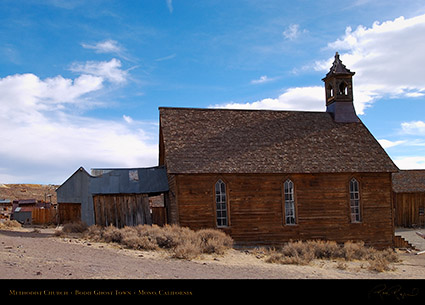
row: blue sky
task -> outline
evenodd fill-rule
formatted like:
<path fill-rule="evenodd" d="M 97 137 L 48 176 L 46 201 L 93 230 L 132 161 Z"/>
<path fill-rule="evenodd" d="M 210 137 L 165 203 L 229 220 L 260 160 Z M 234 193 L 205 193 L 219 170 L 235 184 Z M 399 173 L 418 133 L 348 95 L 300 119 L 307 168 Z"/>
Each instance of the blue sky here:
<path fill-rule="evenodd" d="M 119 1 L 109 0 L 18 0 L 1 0 L 0 9 L 0 183 L 61 183 L 80 166 L 90 169 L 96 167 L 141 167 L 158 165 L 158 106 L 193 107 L 213 107 L 325 111 L 324 91 L 322 79 L 330 68 L 334 54 L 338 51 L 344 64 L 355 73 L 354 80 L 354 97 L 357 114 L 401 169 L 425 168 L 425 5 L 422 1 L 338 1 L 208 0 L 204 1 L 170 0 Z"/>

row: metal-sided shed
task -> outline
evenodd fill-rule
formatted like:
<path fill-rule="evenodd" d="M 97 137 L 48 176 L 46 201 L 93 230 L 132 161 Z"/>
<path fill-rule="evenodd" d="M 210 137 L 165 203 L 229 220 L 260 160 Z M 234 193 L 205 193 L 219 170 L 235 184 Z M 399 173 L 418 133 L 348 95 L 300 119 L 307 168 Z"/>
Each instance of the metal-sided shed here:
<path fill-rule="evenodd" d="M 158 200 L 164 202 L 164 193 L 168 192 L 168 182 L 165 167 L 113 169 L 92 169 L 90 176 L 82 167 L 69 178 L 57 191 L 60 214 L 60 218 L 67 221 L 74 221 L 79 219 L 89 225 L 96 224 L 104 226 L 113 225 L 119 227 L 153 223 L 152 219 L 162 225 L 167 221 L 155 214 L 166 215 L 164 205 L 158 208 Z M 72 212 L 70 207 L 76 204 L 80 209 L 80 215 Z M 156 202 L 155 207 L 150 206 L 150 201 Z"/>
<path fill-rule="evenodd" d="M 76 171 L 56 190 L 57 194 L 59 221 L 61 223 L 73 222 L 80 220 L 89 225 L 94 225 L 93 206 L 93 200 L 90 191 L 90 183 L 92 176 L 82 167 L 81 167 Z"/>

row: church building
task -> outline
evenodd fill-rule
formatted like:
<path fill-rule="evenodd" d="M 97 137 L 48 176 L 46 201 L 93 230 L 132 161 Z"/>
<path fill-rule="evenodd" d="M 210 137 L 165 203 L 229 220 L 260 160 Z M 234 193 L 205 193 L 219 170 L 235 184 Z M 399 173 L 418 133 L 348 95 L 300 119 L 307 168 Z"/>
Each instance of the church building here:
<path fill-rule="evenodd" d="M 384 247 L 393 246 L 394 230 L 394 214 L 392 196 L 392 174 L 399 170 L 356 114 L 353 102 L 353 73 L 344 66 L 337 52 L 332 67 L 323 79 L 326 112 L 176 108 L 160 107 L 159 165 L 166 168 L 170 191 L 165 196 L 169 223 L 174 223 L 194 229 L 217 228 L 227 233 L 240 245 L 276 245 L 292 240 L 322 239 L 343 242 L 350 240 L 362 240 L 369 246 Z"/>

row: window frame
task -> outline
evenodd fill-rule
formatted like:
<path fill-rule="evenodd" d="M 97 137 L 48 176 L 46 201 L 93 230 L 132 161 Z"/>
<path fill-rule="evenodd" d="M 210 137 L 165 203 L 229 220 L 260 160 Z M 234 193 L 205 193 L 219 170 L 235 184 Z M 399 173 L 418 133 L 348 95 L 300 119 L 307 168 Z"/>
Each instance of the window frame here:
<path fill-rule="evenodd" d="M 353 177 L 349 180 L 348 184 L 348 188 L 349 210 L 349 219 L 350 223 L 354 224 L 358 224 L 363 222 L 363 215 L 361 197 L 361 184 L 357 178 Z M 357 187 L 352 188 L 353 182 L 355 182 Z M 357 210 L 357 212 L 353 212 L 353 208 Z"/>
<path fill-rule="evenodd" d="M 230 226 L 229 207 L 228 186 L 228 182 L 221 178 L 217 178 L 215 182 L 213 188 L 214 211 L 215 224 L 217 228 L 226 228 Z M 217 206 L 219 204 L 223 204 L 223 202 L 219 202 L 217 202 L 217 196 L 220 196 L 220 201 L 222 201 L 223 195 L 224 195 L 225 200 L 224 205 L 225 203 L 225 210 L 223 209 L 218 209 Z M 219 210 L 221 213 L 225 212 L 225 219 L 221 215 L 220 219 L 224 219 L 226 223 L 224 225 L 222 224 L 219 225 L 219 219 L 218 214 Z M 220 192 L 218 195 L 216 189 L 217 185 L 220 181 L 224 186 L 224 193 L 222 191 L 221 185 L 220 188 Z"/>
<path fill-rule="evenodd" d="M 286 226 L 294 226 L 298 225 L 298 220 L 297 216 L 298 216 L 295 192 L 295 184 L 293 180 L 289 178 L 285 179 L 282 185 L 283 185 L 283 190 L 282 194 L 283 202 L 283 224 Z M 287 203 L 291 204 L 292 205 L 291 209 L 293 212 L 293 223 L 289 222 L 288 224 L 287 219 L 287 217 L 291 217 L 292 216 L 287 216 Z M 291 192 L 287 193 L 286 190 L 286 184 L 288 183 L 290 182 L 292 186 L 291 188 Z M 287 199 L 287 195 L 291 195 L 289 196 L 293 199 Z"/>

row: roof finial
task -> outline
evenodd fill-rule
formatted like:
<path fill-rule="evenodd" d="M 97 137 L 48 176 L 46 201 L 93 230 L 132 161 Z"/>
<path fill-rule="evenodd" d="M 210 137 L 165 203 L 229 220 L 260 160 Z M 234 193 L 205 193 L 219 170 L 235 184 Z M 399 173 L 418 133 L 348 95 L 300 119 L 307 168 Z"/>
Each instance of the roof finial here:
<path fill-rule="evenodd" d="M 338 59 L 339 61 L 339 54 L 337 51 L 335 54 L 335 59 Z"/>

